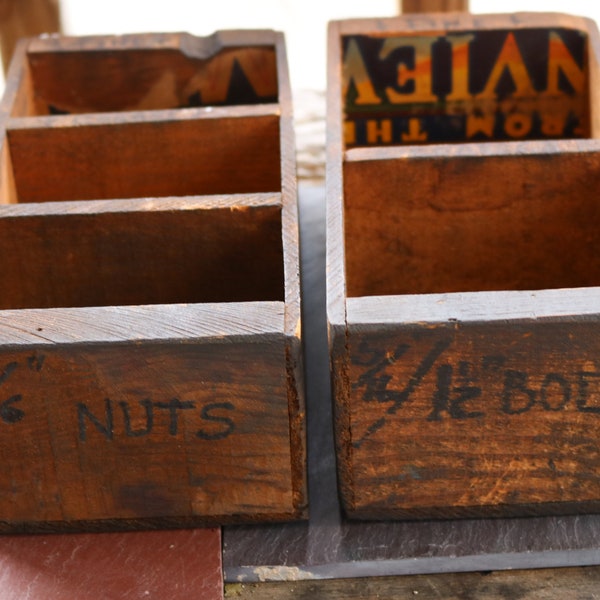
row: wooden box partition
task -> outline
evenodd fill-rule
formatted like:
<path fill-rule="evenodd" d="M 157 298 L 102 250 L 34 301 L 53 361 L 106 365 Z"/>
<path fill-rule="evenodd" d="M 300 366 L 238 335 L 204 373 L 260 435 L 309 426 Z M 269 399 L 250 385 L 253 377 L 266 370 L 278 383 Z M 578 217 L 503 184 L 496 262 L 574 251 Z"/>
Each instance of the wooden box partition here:
<path fill-rule="evenodd" d="M 339 477 L 344 507 L 350 516 L 365 518 L 430 518 L 573 513 L 600 509 L 600 269 L 600 126 L 598 109 L 600 42 L 596 26 L 589 20 L 554 14 L 483 15 L 438 14 L 389 19 L 332 22 L 329 33 L 328 146 L 328 313 L 335 406 Z"/>
<path fill-rule="evenodd" d="M 298 519 L 306 515 L 304 410 L 301 356 L 298 235 L 291 99 L 283 36 L 274 32 L 231 31 L 199 39 L 186 34 L 34 39 L 21 42 L 9 72 L 1 113 L 0 263 L 3 279 L 0 309 L 0 531 L 125 529 Z"/>

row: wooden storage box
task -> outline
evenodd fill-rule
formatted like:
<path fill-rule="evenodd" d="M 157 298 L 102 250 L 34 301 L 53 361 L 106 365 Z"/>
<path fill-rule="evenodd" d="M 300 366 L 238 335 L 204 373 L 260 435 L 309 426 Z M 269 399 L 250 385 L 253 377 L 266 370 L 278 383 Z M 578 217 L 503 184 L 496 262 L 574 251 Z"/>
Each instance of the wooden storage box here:
<path fill-rule="evenodd" d="M 2 170 L 0 217 L 0 262 L 3 280 L 0 302 L 0 528 L 8 531 L 54 529 L 119 529 L 302 518 L 306 509 L 304 418 L 301 356 L 297 209 L 291 99 L 282 34 L 238 31 L 197 38 L 185 34 L 27 40 L 20 45 L 13 61 L 1 110 Z"/>
<path fill-rule="evenodd" d="M 335 403 L 339 477 L 344 507 L 350 516 L 372 518 L 427 518 L 487 515 L 531 515 L 599 510 L 600 506 L 600 282 L 600 127 L 598 110 L 600 43 L 596 26 L 588 20 L 554 14 L 480 15 L 455 14 L 334 22 L 329 29 L 328 152 L 328 313 Z"/>

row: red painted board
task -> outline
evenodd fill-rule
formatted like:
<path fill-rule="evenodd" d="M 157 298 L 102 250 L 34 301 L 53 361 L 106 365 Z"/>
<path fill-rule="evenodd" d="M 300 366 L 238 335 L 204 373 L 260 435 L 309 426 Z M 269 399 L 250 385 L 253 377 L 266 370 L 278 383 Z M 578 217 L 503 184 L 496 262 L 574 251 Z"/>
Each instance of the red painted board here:
<path fill-rule="evenodd" d="M 4 600 L 74 600 L 142 599 L 175 600 L 191 599 L 218 600 L 223 599 L 223 588 L 220 528 L 194 530 L 22 536 L 0 536 L 0 597 Z"/>

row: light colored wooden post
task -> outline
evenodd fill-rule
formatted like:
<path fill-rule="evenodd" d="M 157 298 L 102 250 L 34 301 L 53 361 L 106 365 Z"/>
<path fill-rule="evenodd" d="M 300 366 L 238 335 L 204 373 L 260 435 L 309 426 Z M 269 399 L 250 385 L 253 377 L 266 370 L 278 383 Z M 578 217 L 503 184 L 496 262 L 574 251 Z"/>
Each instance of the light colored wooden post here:
<path fill-rule="evenodd" d="M 61 31 L 60 7 L 59 0 L 0 0 L 0 47 L 4 72 L 6 73 L 18 38 L 35 36 L 44 33 L 53 33 Z"/>
<path fill-rule="evenodd" d="M 400 0 L 400 9 L 402 13 L 444 12 L 458 11 L 467 12 L 469 11 L 469 0 Z"/>

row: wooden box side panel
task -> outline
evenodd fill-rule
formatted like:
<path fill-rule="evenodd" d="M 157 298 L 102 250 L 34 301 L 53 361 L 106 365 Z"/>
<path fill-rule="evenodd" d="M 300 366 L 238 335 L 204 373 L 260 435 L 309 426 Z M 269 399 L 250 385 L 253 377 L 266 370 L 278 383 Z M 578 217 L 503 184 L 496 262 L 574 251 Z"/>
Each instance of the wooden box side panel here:
<path fill-rule="evenodd" d="M 577 142 L 533 143 L 491 144 L 484 148 L 468 145 L 453 149 L 443 146 L 403 152 L 390 150 L 387 155 L 369 150 L 349 151 L 344 166 L 344 217 L 348 297 L 401 294 L 471 291 L 538 289 L 597 285 L 600 281 L 600 264 L 595 247 L 600 218 L 600 206 L 596 200 L 596 190 L 600 182 L 600 156 L 595 146 L 577 146 Z"/>
<path fill-rule="evenodd" d="M 352 516 L 381 518 L 398 517 L 448 518 L 456 516 L 529 515 L 597 510 L 600 506 L 599 447 L 593 424 L 600 414 L 600 365 L 598 361 L 598 319 L 594 316 L 585 322 L 565 320 L 453 323 L 374 326 L 350 325 L 347 350 L 347 427 L 337 435 L 345 449 L 343 469 L 346 508 Z"/>
<path fill-rule="evenodd" d="M 280 171 L 279 122 L 277 114 L 235 115 L 192 119 L 189 115 L 163 114 L 161 119 L 154 118 L 153 113 L 146 113 L 133 121 L 124 118 L 85 124 L 72 123 L 68 117 L 53 119 L 47 123 L 33 123 L 24 119 L 11 121 L 8 126 L 7 137 L 18 202 L 30 202 L 243 193 L 275 192 L 281 190 Z"/>
<path fill-rule="evenodd" d="M 84 346 L 44 346 L 2 351 L 0 420 L 4 431 L 0 439 L 4 466 L 1 477 L 2 499 L 0 517 L 7 529 L 44 522 L 191 518 L 213 522 L 298 517 L 293 490 L 284 336 L 271 334 L 213 343 L 154 343 Z"/>
<path fill-rule="evenodd" d="M 54 206 L 65 211 L 44 211 L 45 204 L 13 207 L 26 214 L 0 217 L 0 251 L 4 282 L 0 308 L 7 309 L 183 303 L 284 300 L 284 281 L 281 228 L 281 209 L 280 205 L 250 206 L 242 204 L 208 208 L 193 207 L 194 199 L 190 198 L 187 206 L 175 200 L 148 201 L 142 209 L 139 202 L 128 207 L 126 200 L 121 203 L 123 210 L 103 211 L 93 204 L 88 214 L 81 202 L 76 212 L 70 212 L 65 204 Z M 27 215 L 28 207 L 41 209 Z"/>
<path fill-rule="evenodd" d="M 169 109 L 203 106 L 225 106 L 277 102 L 278 90 L 275 38 L 274 32 L 219 32 L 207 37 L 197 37 L 186 34 L 151 34 L 116 36 L 65 37 L 29 40 L 22 50 L 25 76 L 20 81 L 12 116 L 22 116 Z"/>

